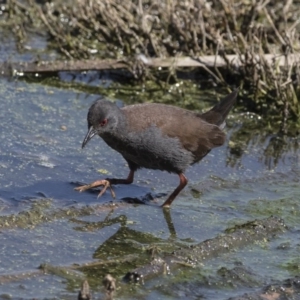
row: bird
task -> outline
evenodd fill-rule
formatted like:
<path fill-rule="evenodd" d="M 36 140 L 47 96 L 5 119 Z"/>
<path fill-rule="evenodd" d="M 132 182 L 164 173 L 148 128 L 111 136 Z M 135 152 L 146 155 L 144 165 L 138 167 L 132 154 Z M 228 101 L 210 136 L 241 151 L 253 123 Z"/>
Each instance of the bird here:
<path fill-rule="evenodd" d="M 145 103 L 129 105 L 120 108 L 115 103 L 104 98 L 96 100 L 90 107 L 87 116 L 88 131 L 82 143 L 82 150 L 94 136 L 99 135 L 109 147 L 120 153 L 128 164 L 129 170 L 128 177 L 124 179 L 116 178 L 109 178 L 95 181 L 92 183 L 74 188 L 81 192 L 95 187 L 104 186 L 97 197 L 101 197 L 109 187 L 113 197 L 116 197 L 111 185 L 120 184 L 131 184 L 134 179 L 134 174 L 138 169 L 143 168 L 165 171 L 179 175 L 179 184 L 162 205 L 163 208 L 168 208 L 187 184 L 188 180 L 184 173 L 188 167 L 202 160 L 212 149 L 223 145 L 226 139 L 226 135 L 224 131 L 226 117 L 235 103 L 238 93 L 237 89 L 225 97 L 208 111 L 204 113 L 183 109 L 176 106 L 157 103 Z"/>

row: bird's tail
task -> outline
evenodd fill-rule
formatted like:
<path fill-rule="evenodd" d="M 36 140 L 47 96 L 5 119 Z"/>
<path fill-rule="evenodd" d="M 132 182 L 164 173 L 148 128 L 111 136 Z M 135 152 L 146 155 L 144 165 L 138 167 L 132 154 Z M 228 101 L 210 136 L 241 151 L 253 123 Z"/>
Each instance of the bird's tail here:
<path fill-rule="evenodd" d="M 209 111 L 200 115 L 201 118 L 207 122 L 218 126 L 221 128 L 225 128 L 225 120 L 229 112 L 234 104 L 235 104 L 239 89 L 237 89 L 225 97 Z"/>

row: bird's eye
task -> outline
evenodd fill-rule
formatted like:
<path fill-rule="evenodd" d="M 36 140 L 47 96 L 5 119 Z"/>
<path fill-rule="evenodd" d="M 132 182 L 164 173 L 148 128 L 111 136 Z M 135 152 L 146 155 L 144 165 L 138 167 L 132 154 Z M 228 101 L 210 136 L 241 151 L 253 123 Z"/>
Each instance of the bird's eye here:
<path fill-rule="evenodd" d="M 99 123 L 101 127 L 105 126 L 107 123 L 107 119 L 104 119 Z"/>

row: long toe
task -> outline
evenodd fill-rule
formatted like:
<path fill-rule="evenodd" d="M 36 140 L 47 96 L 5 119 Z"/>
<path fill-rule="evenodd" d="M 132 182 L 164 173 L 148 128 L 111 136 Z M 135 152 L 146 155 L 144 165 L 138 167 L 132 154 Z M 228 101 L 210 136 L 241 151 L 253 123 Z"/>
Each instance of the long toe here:
<path fill-rule="evenodd" d="M 102 180 L 103 187 L 99 194 L 98 195 L 97 199 L 98 198 L 99 198 L 104 194 L 108 187 L 110 188 L 110 191 L 113 198 L 115 198 L 115 194 L 111 186 L 111 184 L 109 180 Z"/>
<path fill-rule="evenodd" d="M 105 192 L 110 185 L 110 182 L 107 180 L 103 180 L 103 185 L 104 185 L 102 189 L 98 195 L 97 198 L 100 198 Z"/>
<path fill-rule="evenodd" d="M 86 185 L 85 185 L 74 188 L 74 190 L 76 190 L 80 192 L 82 192 L 86 190 L 90 189 L 90 184 Z"/>
<path fill-rule="evenodd" d="M 85 185 L 78 187 L 77 187 L 74 189 L 80 192 L 82 192 L 92 188 L 96 188 L 96 187 L 110 185 L 109 181 L 107 180 L 97 180 L 90 184 Z M 106 186 L 105 190 L 107 188 Z"/>

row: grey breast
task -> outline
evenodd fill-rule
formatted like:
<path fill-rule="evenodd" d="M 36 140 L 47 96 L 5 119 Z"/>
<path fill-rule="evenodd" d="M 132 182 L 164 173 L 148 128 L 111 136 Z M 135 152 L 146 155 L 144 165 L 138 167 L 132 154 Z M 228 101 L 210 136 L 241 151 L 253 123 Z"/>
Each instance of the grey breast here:
<path fill-rule="evenodd" d="M 154 125 L 153 125 L 141 132 L 133 134 L 130 139 L 134 141 L 133 144 L 134 155 L 132 157 L 132 152 L 126 153 L 123 155 L 127 158 L 132 160 L 142 167 L 154 169 L 166 170 L 170 172 L 177 172 L 184 171 L 193 161 L 193 157 L 192 153 L 183 148 L 178 138 L 174 137 L 170 137 L 162 134 L 161 130 Z"/>
<path fill-rule="evenodd" d="M 178 138 L 169 137 L 162 134 L 161 130 L 154 125 L 152 125 L 139 132 L 127 132 L 123 136 L 120 131 L 116 136 L 102 137 L 108 145 L 123 155 L 124 158 L 133 162 L 140 167 L 144 168 L 164 170 L 177 173 L 185 170 L 192 163 L 194 158 L 192 153 L 183 148 Z"/>

